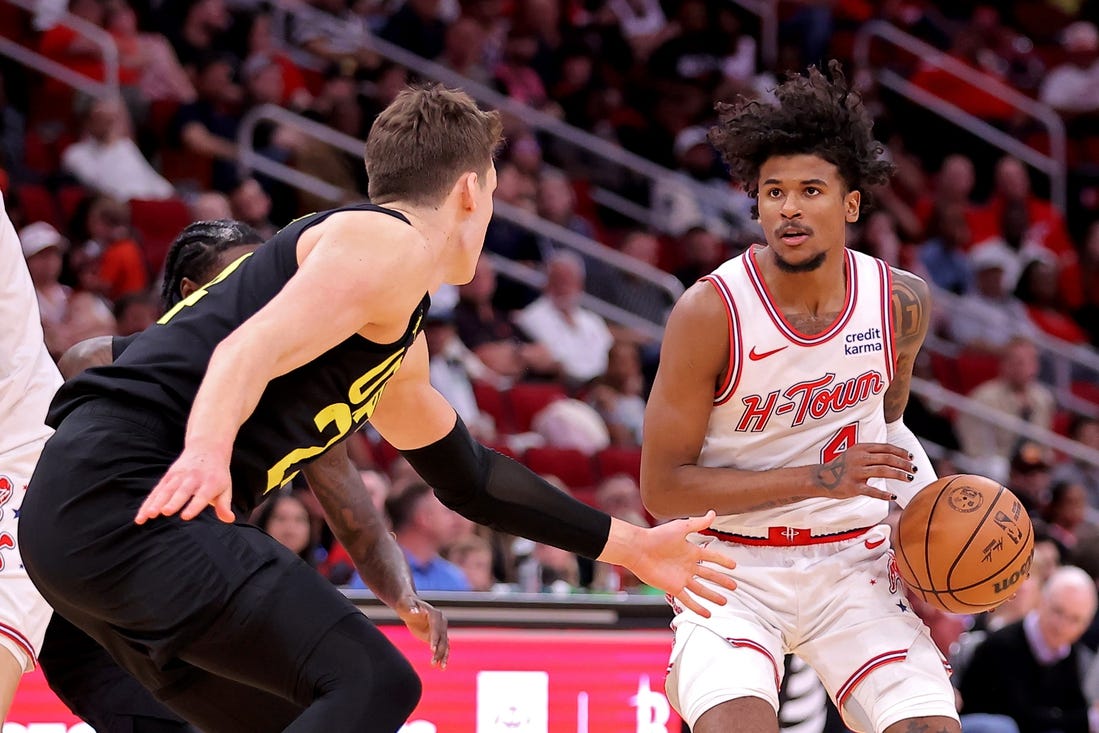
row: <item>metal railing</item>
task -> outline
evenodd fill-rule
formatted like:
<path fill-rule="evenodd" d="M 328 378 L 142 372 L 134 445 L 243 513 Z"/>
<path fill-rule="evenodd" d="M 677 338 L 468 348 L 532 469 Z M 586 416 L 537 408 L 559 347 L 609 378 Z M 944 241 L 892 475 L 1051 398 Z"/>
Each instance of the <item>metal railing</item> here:
<path fill-rule="evenodd" d="M 98 45 L 101 51 L 104 67 L 104 81 L 98 81 L 73 71 L 65 66 L 5 37 L 0 36 L 0 52 L 22 64 L 91 96 L 98 98 L 119 96 L 119 60 L 117 46 L 112 36 L 103 29 L 81 18 L 66 12 L 58 13 L 57 23 L 65 25 Z M 31 13 L 37 12 L 39 3 L 29 0 L 2 0 L 10 5 L 21 8 Z"/>
<path fill-rule="evenodd" d="M 1073 383 L 1085 379 L 1099 383 L 1099 354 L 1091 347 L 1067 342 L 1037 330 L 1031 339 L 1042 354 L 1052 377 L 1051 382 L 1058 404 L 1078 414 L 1099 418 L 1099 406 L 1076 395 L 1072 390 Z M 954 293 L 932 286 L 936 311 L 946 314 L 957 311 L 962 298 Z M 950 357 L 955 357 L 964 349 L 964 345 L 930 337 L 924 347 Z"/>
<path fill-rule="evenodd" d="M 1067 193 L 1066 166 L 1066 134 L 1063 121 L 1053 109 L 992 78 L 973 69 L 940 50 L 885 21 L 875 20 L 862 25 L 856 35 L 853 54 L 856 67 L 871 74 L 878 84 L 924 107 L 977 137 L 1015 157 L 1049 177 L 1051 200 L 1063 213 L 1066 209 Z M 975 88 L 993 94 L 1002 101 L 1040 123 L 1047 131 L 1050 149 L 1049 155 L 1040 151 L 935 95 L 914 85 L 898 73 L 886 68 L 874 68 L 870 62 L 870 47 L 874 40 L 890 44 L 911 54 L 924 64 L 929 64 L 970 84 Z"/>
<path fill-rule="evenodd" d="M 252 143 L 256 126 L 262 121 L 292 126 L 304 133 L 337 149 L 357 157 L 362 155 L 364 142 L 275 105 L 261 105 L 250 110 L 242 119 L 237 138 L 240 166 L 247 170 L 256 170 L 331 201 L 342 202 L 358 196 L 354 193 L 265 157 L 255 150 Z M 645 287 L 644 295 L 656 298 L 669 307 L 684 290 L 678 280 L 669 274 L 505 202 L 496 201 L 494 207 L 496 216 L 553 243 L 567 248 L 612 270 L 620 278 L 627 277 Z M 609 320 L 639 331 L 651 338 L 660 339 L 666 307 L 659 318 L 645 318 L 630 310 L 636 303 L 597 298 L 587 294 L 584 305 Z M 535 269 L 501 258 L 493 257 L 501 273 L 537 288 L 544 283 L 544 275 Z"/>
<path fill-rule="evenodd" d="M 715 208 L 722 208 L 728 200 L 715 190 L 702 186 L 685 174 L 666 168 L 610 142 L 515 100 L 483 84 L 473 81 L 442 65 L 419 56 L 372 34 L 365 42 L 370 50 L 424 78 L 462 89 L 477 101 L 521 121 L 531 129 L 542 133 L 567 149 L 559 157 L 571 160 L 569 167 L 574 176 L 580 167 L 593 184 L 592 199 L 627 218 L 664 232 L 666 224 L 654 217 L 648 208 L 622 196 L 621 191 L 639 183 L 651 191 L 655 181 L 674 177 L 690 189 L 695 197 Z M 274 8 L 276 32 L 285 34 L 288 19 L 306 19 L 310 16 L 325 16 L 322 10 L 284 0 L 277 0 Z M 740 4 L 754 12 L 758 9 L 767 15 L 769 0 L 746 0 Z M 296 53 L 308 54 L 282 37 L 281 42 Z"/>

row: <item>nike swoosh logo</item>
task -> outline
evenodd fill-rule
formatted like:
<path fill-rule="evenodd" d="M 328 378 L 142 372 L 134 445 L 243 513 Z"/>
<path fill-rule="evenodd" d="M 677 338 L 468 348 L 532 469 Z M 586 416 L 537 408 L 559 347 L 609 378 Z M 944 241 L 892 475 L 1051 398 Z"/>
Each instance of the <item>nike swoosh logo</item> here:
<path fill-rule="evenodd" d="M 875 549 L 880 546 L 885 542 L 884 538 L 876 541 L 866 540 L 864 544 L 865 544 L 866 548 L 871 550 Z"/>
<path fill-rule="evenodd" d="M 788 348 L 788 346 L 783 346 L 766 352 L 758 353 L 753 345 L 748 357 L 753 361 L 758 361 Z"/>

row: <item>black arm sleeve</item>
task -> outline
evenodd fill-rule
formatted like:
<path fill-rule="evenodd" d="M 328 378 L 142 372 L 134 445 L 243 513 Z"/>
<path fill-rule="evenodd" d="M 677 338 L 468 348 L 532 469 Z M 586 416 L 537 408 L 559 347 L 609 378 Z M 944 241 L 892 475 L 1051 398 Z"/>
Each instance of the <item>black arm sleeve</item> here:
<path fill-rule="evenodd" d="M 112 360 L 116 360 L 121 354 L 136 338 L 138 334 L 137 333 L 126 336 L 118 336 L 112 337 L 111 348 L 112 346 Z"/>
<path fill-rule="evenodd" d="M 449 435 L 430 445 L 401 453 L 426 482 L 432 486 L 442 503 L 471 520 L 501 531 L 521 536 L 592 558 L 601 555 L 609 536 L 611 517 L 576 500 L 542 479 L 517 462 L 473 441 L 460 417 Z"/>

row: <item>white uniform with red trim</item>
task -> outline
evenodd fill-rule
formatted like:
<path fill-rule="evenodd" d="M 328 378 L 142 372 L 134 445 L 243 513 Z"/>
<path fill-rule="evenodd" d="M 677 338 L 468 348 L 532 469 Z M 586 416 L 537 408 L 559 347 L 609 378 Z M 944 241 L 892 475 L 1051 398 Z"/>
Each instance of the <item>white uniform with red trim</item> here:
<path fill-rule="evenodd" d="M 725 550 L 737 561 L 738 589 L 729 594 L 726 606 L 708 605 L 713 615 L 708 620 L 678 606 L 673 626 L 677 631 L 667 682 L 669 699 L 690 725 L 714 705 L 748 695 L 768 700 L 777 710 L 784 654 L 798 654 L 815 669 L 850 727 L 859 731 L 880 731 L 902 719 L 938 715 L 956 718 L 953 693 L 943 659 L 923 624 L 906 603 L 888 544 L 889 528 L 879 524 L 889 511 L 886 501 L 860 497 L 841 500 L 814 498 L 769 509 L 718 517 L 713 526 L 722 535 L 697 538 Z M 722 265 L 706 279 L 727 306 L 730 349 L 728 374 L 717 391 L 698 465 L 760 471 L 783 467 L 826 463 L 856 442 L 887 442 L 883 398 L 892 380 L 896 360 L 890 311 L 891 273 L 885 262 L 845 249 L 846 295 L 843 309 L 832 326 L 812 337 L 797 332 L 774 305 L 755 261 L 758 246 Z"/>
<path fill-rule="evenodd" d="M 44 344 L 37 301 L 18 238 L 0 196 L 0 357 L 0 644 L 10 650 L 29 672 L 34 666 L 52 611 L 31 583 L 23 569 L 18 547 L 17 520 L 27 485 L 44 444 L 53 432 L 44 423 L 49 405 L 62 380 Z"/>

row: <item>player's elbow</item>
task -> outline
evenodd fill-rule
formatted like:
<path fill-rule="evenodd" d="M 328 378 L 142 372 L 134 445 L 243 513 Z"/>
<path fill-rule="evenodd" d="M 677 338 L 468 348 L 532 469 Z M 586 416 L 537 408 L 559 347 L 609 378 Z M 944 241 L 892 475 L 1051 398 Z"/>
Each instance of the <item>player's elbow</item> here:
<path fill-rule="evenodd" d="M 669 489 L 671 482 L 670 478 L 660 477 L 649 479 L 643 472 L 641 484 L 641 496 L 644 507 L 654 518 L 663 520 L 682 516 L 682 512 L 675 509 L 672 493 Z"/>

